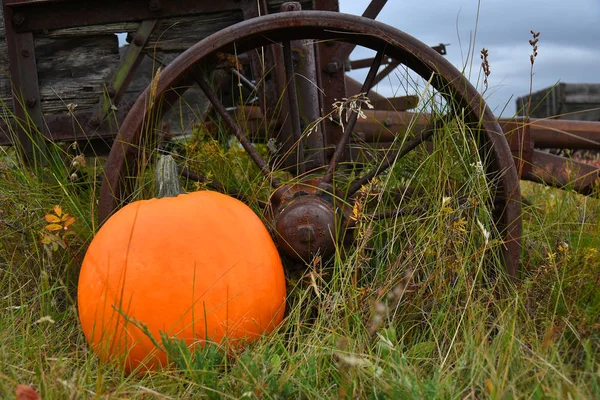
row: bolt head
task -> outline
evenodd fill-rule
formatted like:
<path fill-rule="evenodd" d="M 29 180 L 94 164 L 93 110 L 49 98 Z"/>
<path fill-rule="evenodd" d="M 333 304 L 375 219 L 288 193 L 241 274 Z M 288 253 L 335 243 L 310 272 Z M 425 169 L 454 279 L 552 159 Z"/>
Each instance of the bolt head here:
<path fill-rule="evenodd" d="M 100 125 L 100 119 L 96 116 L 92 116 L 89 122 L 91 126 L 96 126 Z"/>
<path fill-rule="evenodd" d="M 140 35 L 136 35 L 133 39 L 132 43 L 136 46 L 140 47 L 141 46 L 142 46 L 144 41 L 142 37 Z"/>
<path fill-rule="evenodd" d="M 159 11 L 161 8 L 161 4 L 159 0 L 151 0 L 149 4 L 149 7 L 150 11 Z"/>
<path fill-rule="evenodd" d="M 327 73 L 332 74 L 333 74 L 338 72 L 340 68 L 338 63 L 334 61 L 327 64 L 325 69 Z"/>
<path fill-rule="evenodd" d="M 335 225 L 335 213 L 332 206 L 317 196 L 311 195 L 300 195 L 288 203 L 275 217 L 275 227 L 279 249 L 290 259 L 301 261 L 308 261 L 317 254 L 327 257 L 334 251 L 333 233 Z"/>
<path fill-rule="evenodd" d="M 313 225 L 299 225 L 297 229 L 298 229 L 298 239 L 301 243 L 305 244 L 309 243 L 315 239 L 315 229 Z"/>
<path fill-rule="evenodd" d="M 13 24 L 19 26 L 17 25 L 21 25 L 25 22 L 25 18 L 23 14 L 23 13 L 18 12 L 14 14 L 12 20 Z"/>

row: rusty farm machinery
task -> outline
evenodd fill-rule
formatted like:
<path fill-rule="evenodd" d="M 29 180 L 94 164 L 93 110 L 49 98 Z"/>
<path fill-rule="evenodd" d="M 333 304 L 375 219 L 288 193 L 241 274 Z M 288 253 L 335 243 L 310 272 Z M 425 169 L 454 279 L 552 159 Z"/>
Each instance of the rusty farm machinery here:
<path fill-rule="evenodd" d="M 10 67 L 1 87 L 4 103 L 12 105 L 0 131 L 0 145 L 15 145 L 30 164 L 36 164 L 47 142 L 81 142 L 99 149 L 109 144 L 97 215 L 102 222 L 122 205 L 140 196 L 139 181 L 161 141 L 172 134 L 174 124 L 183 132 L 201 125 L 205 131 L 220 130 L 233 137 L 259 178 L 254 181 L 262 189 L 265 218 L 286 258 L 306 261 L 315 255 L 328 256 L 335 251 L 338 239 L 348 243 L 356 219 L 353 215 L 367 188 L 378 196 L 387 196 L 386 207 L 375 206 L 368 214 L 375 219 L 419 218 L 427 212 L 433 185 L 441 185 L 434 172 L 443 166 L 451 172 L 443 178 L 443 190 L 464 208 L 485 207 L 508 275 L 515 276 L 520 265 L 522 236 L 520 179 L 567 187 L 584 194 L 592 193 L 600 172 L 595 167 L 537 150 L 544 147 L 598 149 L 600 145 L 600 122 L 518 118 L 497 120 L 473 85 L 443 57 L 444 47 L 432 48 L 401 31 L 374 20 L 387 1 L 372 0 L 361 17 L 339 13 L 338 0 L 287 2 L 275 0 L 225 0 L 218 2 L 139 0 L 129 1 L 55 0 L 35 1 L 3 0 L 4 57 Z M 180 170 L 185 178 L 244 199 L 243 192 L 184 164 Z M 157 66 L 148 80 L 132 84 L 143 59 L 151 59 Z M 378 87 L 396 78 L 405 92 L 391 98 L 377 93 Z M 350 78 L 346 71 L 363 67 L 368 71 L 362 83 Z M 115 33 L 127 32 L 129 45 L 120 54 Z M 372 53 L 373 57 L 349 61 L 356 47 Z"/>

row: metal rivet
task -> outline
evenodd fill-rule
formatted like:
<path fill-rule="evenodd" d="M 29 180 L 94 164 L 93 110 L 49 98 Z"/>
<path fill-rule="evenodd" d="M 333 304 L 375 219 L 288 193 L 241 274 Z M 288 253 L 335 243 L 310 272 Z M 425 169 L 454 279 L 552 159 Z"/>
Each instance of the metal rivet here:
<path fill-rule="evenodd" d="M 330 74 L 333 74 L 339 71 L 339 66 L 337 62 L 331 62 L 329 63 L 328 63 L 325 69 L 326 72 Z"/>
<path fill-rule="evenodd" d="M 144 41 L 144 40 L 140 35 L 136 35 L 133 40 L 133 43 L 134 45 L 139 47 L 143 45 Z"/>
<path fill-rule="evenodd" d="M 29 50 L 24 49 L 24 50 L 21 51 L 21 55 L 26 58 L 27 58 L 31 55 L 30 54 Z"/>
<path fill-rule="evenodd" d="M 161 8 L 161 4 L 159 0 L 151 0 L 149 3 L 149 7 L 150 11 L 159 11 Z"/>
<path fill-rule="evenodd" d="M 22 25 L 25 21 L 25 17 L 23 13 L 18 12 L 13 15 L 12 21 L 14 25 Z"/>
<path fill-rule="evenodd" d="M 26 102 L 27 107 L 32 108 L 37 104 L 37 100 L 34 98 L 28 98 Z"/>
<path fill-rule="evenodd" d="M 298 2 L 286 2 L 282 4 L 281 3 L 280 10 L 281 12 L 300 11 L 301 9 L 301 4 Z"/>
<path fill-rule="evenodd" d="M 96 116 L 92 116 L 89 121 L 90 125 L 95 126 L 101 125 L 100 124 L 100 119 Z"/>

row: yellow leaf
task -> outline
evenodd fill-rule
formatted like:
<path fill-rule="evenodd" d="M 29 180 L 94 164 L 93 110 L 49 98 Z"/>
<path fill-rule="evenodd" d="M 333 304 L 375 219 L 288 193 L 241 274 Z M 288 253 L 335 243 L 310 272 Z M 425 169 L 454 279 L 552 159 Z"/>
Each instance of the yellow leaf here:
<path fill-rule="evenodd" d="M 71 216 L 68 214 L 65 215 L 70 216 L 66 219 L 62 221 L 64 221 L 63 225 L 65 229 L 66 228 L 71 225 L 75 222 L 76 222 L 76 217 L 72 216 Z"/>
<path fill-rule="evenodd" d="M 45 220 L 50 223 L 56 223 L 60 222 L 60 218 L 58 216 L 51 214 L 46 214 L 45 216 Z"/>
<path fill-rule="evenodd" d="M 54 206 L 54 211 L 57 216 L 60 217 L 62 214 L 62 210 L 61 206 L 57 205 Z"/>
<path fill-rule="evenodd" d="M 49 231 L 54 231 L 61 230 L 62 228 L 62 226 L 58 224 L 50 224 L 46 226 L 45 229 Z"/>

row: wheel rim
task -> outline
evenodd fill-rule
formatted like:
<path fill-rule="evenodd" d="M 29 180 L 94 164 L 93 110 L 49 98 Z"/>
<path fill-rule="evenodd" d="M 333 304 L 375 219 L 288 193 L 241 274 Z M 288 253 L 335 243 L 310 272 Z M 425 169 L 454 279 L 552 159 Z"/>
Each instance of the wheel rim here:
<path fill-rule="evenodd" d="M 385 48 L 385 55 L 394 58 L 426 80 L 431 78 L 431 85 L 442 93 L 452 98 L 452 103 L 467 111 L 468 119 L 472 122 L 478 122 L 483 132 L 483 151 L 490 155 L 486 172 L 497 183 L 495 220 L 502 233 L 504 260 L 509 275 L 514 276 L 519 265 L 521 228 L 519 182 L 508 145 L 500 128 L 493 115 L 477 91 L 460 72 L 432 49 L 403 32 L 378 22 L 351 15 L 318 11 L 277 13 L 245 21 L 218 32 L 187 50 L 164 69 L 154 83 L 138 99 L 122 125 L 120 133 L 107 160 L 105 178 L 102 185 L 99 208 L 99 217 L 102 222 L 122 204 L 125 195 L 122 180 L 137 154 L 148 112 L 148 98 L 153 97 L 165 100 L 162 104 L 168 107 L 170 100 L 189 87 L 194 77 L 192 71 L 205 60 L 218 52 L 241 52 L 284 40 L 312 39 L 325 40 L 342 40 L 376 50 Z M 332 161 L 324 177 L 327 184 L 331 181 L 335 166 Z M 268 166 L 258 165 L 269 176 Z M 351 191 L 356 191 L 360 181 L 356 182 Z M 275 182 L 274 189 L 280 184 Z"/>

